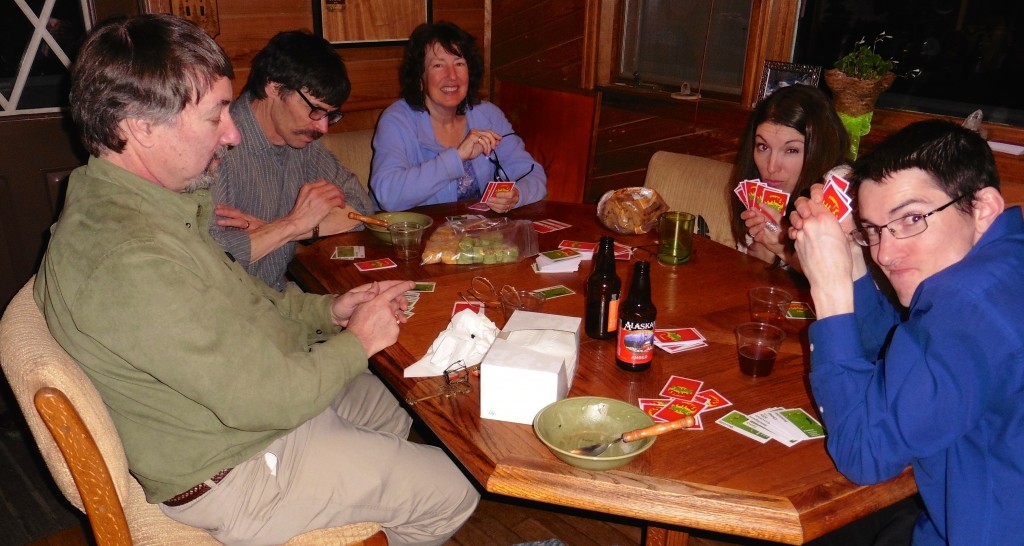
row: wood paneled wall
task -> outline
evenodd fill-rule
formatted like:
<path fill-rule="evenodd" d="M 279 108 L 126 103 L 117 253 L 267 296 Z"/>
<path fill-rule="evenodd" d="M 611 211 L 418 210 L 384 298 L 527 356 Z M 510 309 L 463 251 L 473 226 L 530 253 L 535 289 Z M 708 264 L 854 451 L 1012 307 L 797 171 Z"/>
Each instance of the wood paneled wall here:
<path fill-rule="evenodd" d="M 494 78 L 507 81 L 534 82 L 573 88 L 581 88 L 585 18 L 587 0 L 494 0 L 491 27 L 491 70 Z"/>

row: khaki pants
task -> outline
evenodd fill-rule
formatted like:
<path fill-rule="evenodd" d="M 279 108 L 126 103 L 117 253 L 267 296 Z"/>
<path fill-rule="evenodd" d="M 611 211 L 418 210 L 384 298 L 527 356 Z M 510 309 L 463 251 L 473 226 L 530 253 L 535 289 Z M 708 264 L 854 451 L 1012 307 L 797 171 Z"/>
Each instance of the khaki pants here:
<path fill-rule="evenodd" d="M 479 493 L 441 449 L 406 441 L 412 420 L 378 378 L 368 372 L 353 380 L 328 409 L 268 446 L 265 450 L 234 468 L 226 478 L 198 499 L 179 507 L 159 505 L 165 514 L 180 522 L 209 531 L 213 537 L 227 544 L 249 545 L 280 544 L 294 536 L 310 530 L 368 521 L 382 524 L 391 544 L 443 544 L 472 514 L 479 500 Z"/>

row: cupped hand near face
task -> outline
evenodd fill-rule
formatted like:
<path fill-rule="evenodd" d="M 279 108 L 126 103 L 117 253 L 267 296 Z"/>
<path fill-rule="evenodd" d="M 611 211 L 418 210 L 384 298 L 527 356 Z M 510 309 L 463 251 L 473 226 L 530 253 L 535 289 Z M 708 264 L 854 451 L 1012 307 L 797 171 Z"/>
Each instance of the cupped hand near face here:
<path fill-rule="evenodd" d="M 498 145 L 502 139 L 501 135 L 493 131 L 484 129 L 472 129 L 457 147 L 460 159 L 464 161 L 476 158 L 482 154 L 486 156 L 491 154 Z"/>

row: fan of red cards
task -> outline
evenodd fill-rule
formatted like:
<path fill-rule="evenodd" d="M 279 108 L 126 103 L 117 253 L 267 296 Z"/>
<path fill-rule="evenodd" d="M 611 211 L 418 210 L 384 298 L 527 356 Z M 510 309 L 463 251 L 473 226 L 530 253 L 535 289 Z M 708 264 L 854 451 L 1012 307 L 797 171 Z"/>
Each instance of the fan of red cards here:
<path fill-rule="evenodd" d="M 754 209 L 760 211 L 770 221 L 774 221 L 775 216 L 768 212 L 772 211 L 779 219 L 784 215 L 790 199 L 789 193 L 773 188 L 758 179 L 740 181 L 733 191 L 747 210 Z M 839 176 L 832 174 L 826 181 L 823 194 L 823 204 L 839 221 L 843 221 L 852 211 L 851 198 L 846 194 L 850 183 Z"/>

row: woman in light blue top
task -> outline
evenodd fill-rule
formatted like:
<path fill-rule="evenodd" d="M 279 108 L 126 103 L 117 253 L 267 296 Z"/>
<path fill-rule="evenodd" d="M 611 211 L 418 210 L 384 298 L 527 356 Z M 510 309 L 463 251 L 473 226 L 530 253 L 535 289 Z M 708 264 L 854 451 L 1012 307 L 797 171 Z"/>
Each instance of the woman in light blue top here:
<path fill-rule="evenodd" d="M 472 36 L 453 24 L 440 22 L 421 25 L 414 30 L 406 47 L 399 75 L 403 98 L 386 109 L 379 120 L 373 142 L 374 150 L 370 181 L 371 192 L 377 207 L 383 210 L 404 210 L 421 205 L 468 200 L 479 201 L 488 183 L 495 180 L 516 182 L 512 191 L 499 192 L 487 202 L 491 210 L 500 213 L 543 199 L 546 195 L 546 174 L 542 166 L 533 160 L 499 108 L 478 98 L 483 72 L 483 62 Z"/>

